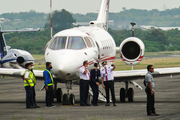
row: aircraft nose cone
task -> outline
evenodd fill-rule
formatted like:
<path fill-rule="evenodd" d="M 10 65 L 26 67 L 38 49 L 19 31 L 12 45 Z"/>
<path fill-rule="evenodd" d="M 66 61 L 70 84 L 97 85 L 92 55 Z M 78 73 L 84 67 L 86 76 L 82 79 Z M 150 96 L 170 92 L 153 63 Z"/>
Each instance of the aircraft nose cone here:
<path fill-rule="evenodd" d="M 58 59 L 54 60 L 57 62 L 52 63 L 54 73 L 58 75 L 60 77 L 69 77 L 73 75 L 74 73 L 75 75 L 77 62 L 76 59 L 74 55 L 61 55 Z"/>

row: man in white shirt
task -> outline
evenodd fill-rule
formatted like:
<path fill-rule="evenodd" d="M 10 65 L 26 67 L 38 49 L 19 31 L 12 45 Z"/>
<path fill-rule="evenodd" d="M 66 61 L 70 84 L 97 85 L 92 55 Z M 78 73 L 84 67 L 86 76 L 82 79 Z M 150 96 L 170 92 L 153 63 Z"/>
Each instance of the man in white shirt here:
<path fill-rule="evenodd" d="M 88 61 L 84 61 L 83 64 L 83 66 L 79 69 L 80 77 L 80 106 L 90 106 L 90 104 L 87 104 L 87 100 L 89 88 L 90 74 L 90 73 L 87 68 L 88 66 Z"/>
<path fill-rule="evenodd" d="M 114 83 L 113 70 L 115 69 L 115 65 L 113 63 L 113 66 L 109 67 L 107 66 L 107 62 L 105 61 L 103 62 L 102 63 L 102 64 L 104 68 L 101 72 L 101 79 L 102 85 L 106 92 L 106 98 L 107 102 L 105 106 L 110 106 L 109 101 L 110 103 L 109 98 L 109 89 L 111 90 L 111 94 L 113 103 L 113 106 L 116 106 L 115 102 L 116 102 L 115 98 L 114 87 Z"/>
<path fill-rule="evenodd" d="M 26 69 L 24 75 L 24 85 L 26 92 L 26 107 L 27 109 L 32 108 L 37 108 L 35 107 L 34 106 L 33 95 L 33 91 L 32 87 L 34 87 L 33 77 L 32 73 L 33 74 L 30 70 L 31 70 L 31 64 L 30 63 L 26 63 L 25 66 Z"/>

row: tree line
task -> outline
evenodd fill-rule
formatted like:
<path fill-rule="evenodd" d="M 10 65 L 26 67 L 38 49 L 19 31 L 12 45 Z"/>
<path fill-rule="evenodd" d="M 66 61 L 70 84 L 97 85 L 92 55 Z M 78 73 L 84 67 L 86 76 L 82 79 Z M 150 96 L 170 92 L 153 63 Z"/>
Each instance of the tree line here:
<path fill-rule="evenodd" d="M 166 31 L 164 31 L 160 29 L 151 28 L 151 29 L 145 31 L 137 28 L 136 30 L 135 28 L 135 37 L 137 37 L 141 39 L 144 43 L 146 48 L 145 50 L 149 52 L 154 52 L 163 51 L 170 50 L 168 51 L 180 50 L 180 44 L 179 40 L 180 36 L 180 32 L 178 29 L 174 29 Z M 50 36 L 50 25 L 49 18 L 46 23 L 44 25 L 44 29 L 41 31 L 35 32 L 17 33 L 5 34 L 6 42 L 7 40 L 7 45 L 12 46 L 10 47 L 15 48 L 22 49 L 28 51 L 33 54 L 43 54 L 44 52 L 44 48 L 47 42 L 51 39 Z M 77 21 L 73 18 L 73 15 L 64 9 L 60 11 L 54 11 L 53 14 L 53 28 L 54 34 L 62 30 L 74 27 L 73 23 Z M 131 30 L 127 29 L 117 30 L 110 28 L 109 27 L 108 32 L 111 34 L 115 41 L 117 46 L 119 46 L 122 41 L 128 37 L 130 37 L 132 34 Z"/>
<path fill-rule="evenodd" d="M 149 10 L 133 9 L 129 9 L 127 10 L 125 9 L 122 11 L 114 13 L 112 12 L 109 13 L 109 20 L 113 20 L 114 24 L 108 26 L 112 29 L 118 30 L 121 29 L 129 29 L 130 22 L 136 22 L 137 26 L 144 25 L 151 25 L 159 27 L 175 27 L 180 26 L 180 6 L 179 8 L 169 9 L 163 10 L 165 11 L 160 11 L 156 9 Z M 11 21 L 3 23 L 2 24 L 3 29 L 14 29 L 33 28 L 43 28 L 44 24 L 48 23 L 49 19 L 49 14 L 45 13 L 39 13 L 33 10 L 32 10 L 28 12 L 12 13 L 5 13 L 0 15 L 0 18 L 7 18 L 11 20 Z M 75 21 L 72 22 L 89 22 L 97 19 L 97 13 L 91 13 L 83 14 L 75 13 L 70 13 Z M 60 11 L 67 11 L 63 9 L 62 10 L 58 10 L 54 11 L 54 15 L 53 18 L 54 20 L 54 16 L 59 16 L 60 19 L 60 16 L 55 12 Z M 15 19 L 21 19 L 21 22 L 16 22 L 12 21 Z M 64 16 L 65 20 L 68 16 Z"/>

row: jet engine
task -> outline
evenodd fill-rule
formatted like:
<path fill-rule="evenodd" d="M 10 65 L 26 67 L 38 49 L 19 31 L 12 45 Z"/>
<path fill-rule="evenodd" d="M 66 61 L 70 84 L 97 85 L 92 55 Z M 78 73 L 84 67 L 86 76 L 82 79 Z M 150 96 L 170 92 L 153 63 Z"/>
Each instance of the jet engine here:
<path fill-rule="evenodd" d="M 127 64 L 128 65 L 135 65 L 139 63 L 142 59 L 144 55 L 144 52 L 145 48 L 144 43 L 138 38 L 134 37 L 130 37 L 126 39 L 121 43 L 119 49 L 120 47 L 119 51 L 120 49 L 120 56 L 123 62 Z"/>

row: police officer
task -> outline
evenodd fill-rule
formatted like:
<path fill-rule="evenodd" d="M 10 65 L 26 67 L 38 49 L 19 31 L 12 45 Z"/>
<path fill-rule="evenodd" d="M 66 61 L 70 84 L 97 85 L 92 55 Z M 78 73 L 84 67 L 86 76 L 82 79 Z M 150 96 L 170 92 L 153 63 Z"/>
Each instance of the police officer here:
<path fill-rule="evenodd" d="M 155 85 L 152 74 L 154 71 L 153 65 L 148 65 L 147 68 L 148 71 L 145 77 L 145 83 L 146 87 L 145 89 L 147 96 L 147 106 L 146 111 L 147 109 L 147 115 L 150 116 L 157 116 L 160 114 L 156 114 L 154 104 L 154 99 L 155 89 Z"/>
<path fill-rule="evenodd" d="M 103 64 L 101 65 L 105 68 L 101 71 L 101 79 L 102 85 L 106 92 L 106 94 L 107 104 L 104 106 L 110 106 L 109 101 L 110 103 L 109 98 L 109 89 L 111 90 L 111 94 L 113 102 L 113 105 L 116 106 L 115 102 L 116 104 L 114 89 L 114 83 L 113 70 L 115 69 L 115 65 L 114 64 L 110 67 L 107 66 L 107 62 L 105 61 L 101 63 Z"/>
<path fill-rule="evenodd" d="M 89 88 L 90 74 L 87 68 L 89 63 L 87 62 L 89 61 L 85 61 L 84 60 L 83 65 L 79 70 L 80 76 L 80 106 L 90 106 L 90 104 L 87 104 L 87 101 Z"/>
<path fill-rule="evenodd" d="M 33 95 L 33 99 L 34 107 L 39 108 L 41 107 L 39 106 L 37 106 L 35 97 L 36 95 L 35 91 L 36 79 L 35 75 L 33 71 L 34 67 L 34 65 L 31 61 L 30 66 L 31 64 L 30 70 L 33 74 L 34 86 L 32 88 Z"/>
<path fill-rule="evenodd" d="M 24 75 L 24 85 L 26 92 L 26 106 L 27 110 L 29 108 L 37 108 L 34 106 L 33 95 L 33 91 L 32 87 L 34 87 L 34 85 L 33 78 L 34 80 L 33 73 L 29 70 L 31 70 L 31 64 L 30 63 L 26 63 L 25 66 L 26 69 Z"/>
<path fill-rule="evenodd" d="M 51 62 L 46 62 L 46 70 L 44 70 L 43 75 L 45 80 L 44 84 L 45 82 L 44 86 L 45 84 L 46 96 L 46 108 L 55 107 L 55 105 L 52 105 L 53 93 L 53 81 L 54 83 L 53 79 L 51 71 L 50 71 L 52 68 Z"/>
<path fill-rule="evenodd" d="M 94 106 L 98 106 L 97 101 L 98 101 L 99 87 L 98 88 L 99 84 L 99 78 L 101 75 L 100 74 L 99 65 L 96 63 L 94 63 L 94 69 L 91 69 L 90 74 L 90 79 L 91 77 L 90 83 L 91 89 L 92 87 L 93 95 L 93 104 Z"/>

